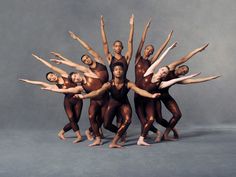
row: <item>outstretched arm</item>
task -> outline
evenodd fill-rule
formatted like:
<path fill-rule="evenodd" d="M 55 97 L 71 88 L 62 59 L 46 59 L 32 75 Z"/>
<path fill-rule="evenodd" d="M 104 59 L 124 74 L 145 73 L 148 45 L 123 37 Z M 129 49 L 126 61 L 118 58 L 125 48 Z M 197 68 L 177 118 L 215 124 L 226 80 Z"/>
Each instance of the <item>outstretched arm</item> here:
<path fill-rule="evenodd" d="M 78 96 L 79 98 L 84 99 L 89 98 L 93 98 L 102 94 L 110 88 L 111 86 L 109 82 L 108 82 L 104 84 L 103 85 L 100 89 L 96 90 L 84 95 L 80 94 Z"/>
<path fill-rule="evenodd" d="M 31 84 L 36 85 L 38 85 L 42 87 L 54 88 L 58 87 L 57 86 L 49 84 L 45 82 L 31 80 L 25 79 L 19 79 L 19 81 L 20 81 Z"/>
<path fill-rule="evenodd" d="M 153 63 L 147 70 L 144 75 L 144 77 L 145 77 L 154 72 L 155 69 L 161 62 L 170 50 L 174 48 L 175 46 L 176 48 L 177 42 L 176 42 L 173 44 L 167 49 L 165 51 L 160 57 L 160 58 Z"/>
<path fill-rule="evenodd" d="M 201 78 L 192 79 L 188 79 L 178 82 L 178 84 L 189 84 L 200 83 L 208 81 L 219 78 L 221 76 L 219 75 L 215 76 L 213 76 Z"/>
<path fill-rule="evenodd" d="M 133 49 L 133 42 L 134 26 L 134 15 L 132 14 L 130 18 L 130 32 L 128 42 L 128 48 L 127 52 L 125 56 L 126 59 L 128 64 L 129 64 L 132 57 Z"/>
<path fill-rule="evenodd" d="M 74 33 L 70 31 L 69 32 L 70 36 L 74 39 L 80 42 L 83 47 L 88 50 L 88 51 L 94 58 L 97 62 L 104 64 L 104 62 L 101 56 L 94 50 L 93 50 L 91 46 L 84 41 L 77 35 Z"/>
<path fill-rule="evenodd" d="M 187 61 L 196 54 L 204 50 L 209 44 L 207 44 L 201 47 L 196 49 L 189 53 L 185 56 L 175 61 L 168 65 L 168 67 L 171 69 L 169 70 L 174 70 L 177 66 L 182 64 L 186 62 Z"/>
<path fill-rule="evenodd" d="M 184 80 L 187 79 L 194 77 L 200 74 L 201 73 L 197 73 L 195 74 L 194 74 L 178 78 L 167 81 L 162 81 L 159 87 L 159 89 L 162 89 L 170 86 L 176 83 Z"/>
<path fill-rule="evenodd" d="M 133 91 L 142 96 L 149 98 L 155 98 L 160 96 L 160 93 L 158 93 L 152 94 L 145 90 L 141 89 L 134 84 L 135 83 L 129 82 L 128 84 L 128 88 L 132 89 Z"/>
<path fill-rule="evenodd" d="M 161 46 L 151 60 L 151 63 L 154 63 L 163 51 L 167 45 L 171 38 L 173 34 L 173 29 L 168 36 L 166 40 Z"/>
<path fill-rule="evenodd" d="M 83 88 L 82 86 L 77 86 L 75 87 L 65 89 L 53 88 L 49 87 L 43 88 L 40 89 L 45 90 L 46 90 L 59 93 L 72 93 L 77 94 L 75 93 L 80 93 L 85 90 Z"/>
<path fill-rule="evenodd" d="M 68 77 L 68 73 L 65 71 L 55 66 L 54 66 L 48 62 L 34 54 L 31 55 L 36 58 L 36 59 L 44 64 L 54 71 L 58 73 L 62 76 L 64 77 Z"/>
<path fill-rule="evenodd" d="M 143 30 L 141 41 L 140 41 L 138 49 L 136 53 L 135 60 L 135 66 L 137 64 L 139 59 L 140 59 L 141 55 L 141 52 L 146 38 L 147 32 L 150 26 L 151 22 L 151 17 L 145 27 L 144 32 Z"/>
<path fill-rule="evenodd" d="M 102 17 L 101 15 L 100 23 L 101 33 L 103 45 L 104 52 L 109 65 L 110 65 L 110 64 L 112 57 L 111 52 L 110 54 L 109 49 L 106 35 L 104 27 L 105 26 L 104 21 L 103 15 Z"/>

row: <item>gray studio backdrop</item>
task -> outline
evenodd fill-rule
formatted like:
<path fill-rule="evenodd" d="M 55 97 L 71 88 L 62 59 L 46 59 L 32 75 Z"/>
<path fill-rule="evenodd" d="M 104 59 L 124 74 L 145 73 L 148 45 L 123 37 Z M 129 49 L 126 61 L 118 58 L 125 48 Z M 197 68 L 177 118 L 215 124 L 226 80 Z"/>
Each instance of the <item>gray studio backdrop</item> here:
<path fill-rule="evenodd" d="M 190 67 L 192 73 L 201 71 L 203 76 L 221 74 L 221 78 L 207 83 L 184 86 L 174 86 L 170 91 L 179 104 L 183 114 L 179 127 L 211 125 L 223 126 L 225 124 L 234 124 L 236 99 L 235 92 L 235 61 L 236 57 L 235 48 L 236 8 L 236 2 L 232 0 L 169 0 L 127 0 L 66 0 L 12 0 L 8 1 L 0 0 L 0 73 L 1 77 L 0 82 L 1 93 L 0 110 L 0 128 L 27 129 L 54 129 L 61 128 L 67 121 L 63 108 L 63 95 L 40 90 L 39 87 L 25 84 L 18 82 L 17 78 L 24 78 L 45 81 L 45 74 L 49 69 L 34 59 L 30 53 L 34 53 L 48 60 L 50 56 L 49 51 L 55 51 L 60 53 L 76 62 L 81 63 L 80 56 L 86 52 L 79 43 L 69 37 L 68 29 L 78 34 L 104 57 L 99 26 L 100 15 L 104 15 L 107 35 L 111 50 L 113 40 L 119 39 L 124 42 L 125 52 L 129 31 L 129 17 L 133 12 L 135 16 L 134 54 L 135 54 L 144 26 L 148 19 L 152 16 L 152 23 L 145 43 L 152 43 L 157 49 L 165 39 L 170 31 L 174 29 L 174 34 L 169 46 L 173 41 L 178 41 L 178 47 L 169 53 L 162 66 L 209 42 L 209 47 L 203 52 L 195 56 L 187 63 Z M 88 124 L 87 114 L 88 102 L 86 99 L 81 118 L 81 125 L 84 129 Z M 128 78 L 134 81 L 134 56 L 129 68 Z M 139 124 L 137 117 L 133 109 L 133 124 Z M 130 99 L 133 107 L 133 93 L 129 93 Z M 164 110 L 165 118 L 169 119 L 169 114 Z M 67 67 L 62 67 L 69 72 L 73 70 Z"/>

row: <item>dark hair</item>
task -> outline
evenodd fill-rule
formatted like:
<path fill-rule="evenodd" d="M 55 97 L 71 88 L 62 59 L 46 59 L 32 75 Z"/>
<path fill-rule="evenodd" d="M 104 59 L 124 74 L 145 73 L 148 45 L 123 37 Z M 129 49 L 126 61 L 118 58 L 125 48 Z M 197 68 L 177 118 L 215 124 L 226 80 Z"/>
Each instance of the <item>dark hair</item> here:
<path fill-rule="evenodd" d="M 56 74 L 54 73 L 50 71 L 51 72 L 46 73 L 46 79 L 50 82 L 52 82 L 48 79 L 48 75 L 51 74 Z"/>
<path fill-rule="evenodd" d="M 69 82 L 74 83 L 72 80 L 72 75 L 77 73 L 75 72 L 71 72 L 70 74 L 69 72 L 68 78 Z"/>
<path fill-rule="evenodd" d="M 186 67 L 187 71 L 188 74 L 189 68 L 187 65 L 182 65 L 177 68 Z"/>
<path fill-rule="evenodd" d="M 151 46 L 153 49 L 154 52 L 154 46 L 152 44 L 148 44 L 145 46 L 145 50 L 148 46 Z"/>
<path fill-rule="evenodd" d="M 170 67 L 168 65 L 164 66 L 169 70 L 167 71 L 170 71 Z"/>
<path fill-rule="evenodd" d="M 123 50 L 123 43 L 119 40 L 115 40 L 113 43 L 113 47 L 115 44 L 115 43 L 119 42 L 121 45 Z"/>
<path fill-rule="evenodd" d="M 124 64 L 120 62 L 115 62 L 117 63 L 114 63 L 111 67 L 113 73 L 115 67 L 118 66 L 120 66 L 123 70 L 124 68 Z"/>

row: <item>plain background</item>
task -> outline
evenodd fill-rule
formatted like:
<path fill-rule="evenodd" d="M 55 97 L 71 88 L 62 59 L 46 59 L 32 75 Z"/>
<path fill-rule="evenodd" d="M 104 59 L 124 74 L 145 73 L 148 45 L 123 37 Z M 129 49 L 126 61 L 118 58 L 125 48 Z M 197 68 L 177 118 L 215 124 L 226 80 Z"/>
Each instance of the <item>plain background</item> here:
<path fill-rule="evenodd" d="M 104 57 L 100 33 L 100 15 L 104 15 L 106 31 L 111 51 L 113 40 L 120 39 L 124 44 L 124 54 L 127 48 L 127 42 L 129 31 L 129 17 L 133 12 L 135 16 L 134 53 L 127 77 L 134 82 L 134 57 L 144 26 L 150 17 L 152 17 L 152 23 L 146 39 L 146 44 L 151 43 L 157 48 L 163 43 L 170 31 L 175 30 L 170 44 L 178 40 L 178 46 L 169 53 L 162 65 L 166 64 L 209 42 L 210 44 L 207 49 L 193 57 L 188 63 L 191 73 L 202 72 L 201 76 L 218 75 L 223 75 L 218 79 L 207 83 L 183 86 L 178 85 L 171 87 L 171 93 L 178 103 L 183 113 L 183 119 L 179 122 L 179 127 L 203 126 L 221 126 L 225 124 L 235 124 L 235 104 L 236 100 L 235 91 L 235 56 L 236 1 L 230 0 L 223 1 L 219 0 L 172 0 L 168 1 L 160 0 L 128 0 L 115 0 L 111 1 L 99 0 L 94 1 L 90 0 L 65 0 L 17 0 L 5 1 L 1 0 L 0 5 L 0 41 L 1 45 L 0 76 L 1 100 L 0 104 L 1 120 L 0 129 L 58 129 L 68 122 L 63 109 L 63 95 L 40 90 L 39 87 L 18 82 L 18 78 L 22 78 L 45 81 L 45 74 L 49 69 L 34 59 L 30 53 L 34 53 L 48 60 L 52 57 L 48 52 L 55 51 L 60 53 L 76 62 L 81 63 L 80 56 L 86 52 L 79 43 L 70 38 L 68 30 L 77 33 Z M 88 101 L 86 99 L 80 124 L 84 129 L 88 124 L 87 113 Z M 136 115 L 133 109 L 133 124 L 139 124 Z M 133 106 L 133 94 L 131 90 L 130 94 L 130 101 Z M 171 115 L 164 111 L 165 118 L 169 119 Z M 70 72 L 71 68 L 60 66 Z"/>

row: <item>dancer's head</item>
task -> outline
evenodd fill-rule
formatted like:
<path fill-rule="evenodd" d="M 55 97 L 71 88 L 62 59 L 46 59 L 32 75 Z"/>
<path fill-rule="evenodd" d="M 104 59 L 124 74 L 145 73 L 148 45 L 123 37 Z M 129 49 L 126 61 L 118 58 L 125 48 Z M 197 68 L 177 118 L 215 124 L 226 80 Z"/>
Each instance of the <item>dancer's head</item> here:
<path fill-rule="evenodd" d="M 112 72 L 114 76 L 114 77 L 118 78 L 122 78 L 124 73 L 124 67 L 123 63 L 119 62 L 115 63 L 112 67 Z"/>
<path fill-rule="evenodd" d="M 46 79 L 50 82 L 56 82 L 58 80 L 58 76 L 54 73 L 53 72 L 49 72 L 47 73 L 46 74 Z"/>
<path fill-rule="evenodd" d="M 93 64 L 93 60 L 91 58 L 88 54 L 84 54 L 83 56 L 82 54 L 81 60 L 84 64 L 88 65 L 92 65 Z"/>
<path fill-rule="evenodd" d="M 160 79 L 164 79 L 168 74 L 170 70 L 168 66 L 166 66 L 159 68 L 159 70 L 155 73 L 155 77 L 156 77 Z"/>
<path fill-rule="evenodd" d="M 154 46 L 150 44 L 148 44 L 144 49 L 144 54 L 143 54 L 145 59 L 149 59 L 147 58 L 152 55 L 154 51 Z"/>
<path fill-rule="evenodd" d="M 81 83 L 82 82 L 82 78 L 80 74 L 77 72 L 71 72 L 68 77 L 68 79 L 70 82 L 77 83 Z"/>
<path fill-rule="evenodd" d="M 175 69 L 175 75 L 179 76 L 184 75 L 186 75 L 189 71 L 189 67 L 186 65 L 182 65 L 178 67 Z"/>
<path fill-rule="evenodd" d="M 113 49 L 114 53 L 121 54 L 123 47 L 123 45 L 121 41 L 117 40 L 115 41 L 114 41 L 113 45 Z"/>

